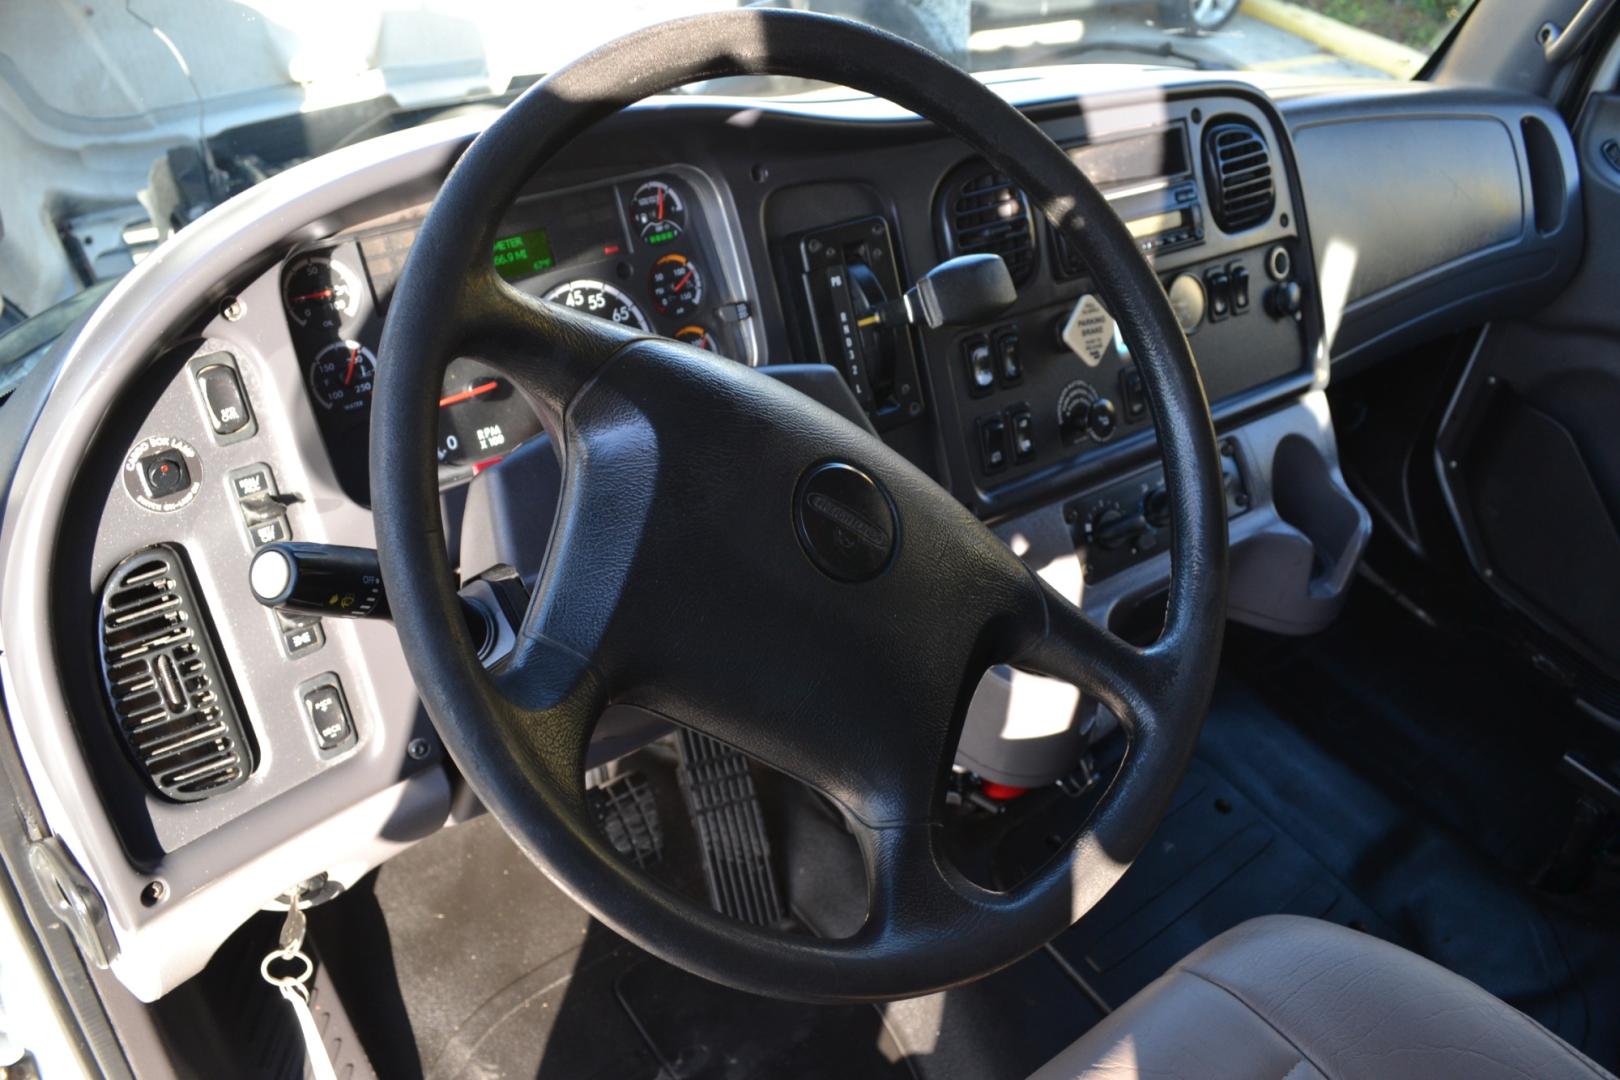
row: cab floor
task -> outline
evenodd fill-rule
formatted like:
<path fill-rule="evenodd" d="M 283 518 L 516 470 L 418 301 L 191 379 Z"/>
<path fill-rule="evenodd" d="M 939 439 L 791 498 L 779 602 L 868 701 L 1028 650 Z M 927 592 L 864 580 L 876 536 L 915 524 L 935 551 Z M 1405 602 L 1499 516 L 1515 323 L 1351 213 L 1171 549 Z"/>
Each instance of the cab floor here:
<path fill-rule="evenodd" d="M 315 913 L 311 929 L 379 1075 L 702 1078 L 811 1077 L 1022 1078 L 1194 948 L 1249 917 L 1284 911 L 1330 919 L 1391 940 L 1458 972 L 1520 1008 L 1611 1069 L 1620 1063 L 1620 931 L 1614 905 L 1540 891 L 1532 881 L 1568 823 L 1569 797 L 1550 775 L 1556 724 L 1550 716 L 1527 738 L 1522 714 L 1545 704 L 1507 673 L 1456 678 L 1467 644 L 1400 623 L 1379 598 L 1361 595 L 1335 630 L 1298 642 L 1236 632 L 1196 757 L 1171 812 L 1142 857 L 1096 909 L 1047 949 L 977 984 L 906 1003 L 830 1008 L 769 1001 L 721 988 L 662 963 L 589 918 L 538 872 L 487 816 L 446 831 L 387 863 L 365 887 Z M 785 889 L 801 924 L 835 934 L 861 917 L 862 873 L 851 839 L 812 795 L 765 778 L 761 787 Z M 1054 799 L 1027 807 L 996 861 L 1008 878 L 1043 857 L 1045 839 L 1083 818 L 1085 801 Z M 660 813 L 670 822 L 665 871 L 680 888 L 699 880 L 667 761 L 638 761 L 659 790 Z"/>

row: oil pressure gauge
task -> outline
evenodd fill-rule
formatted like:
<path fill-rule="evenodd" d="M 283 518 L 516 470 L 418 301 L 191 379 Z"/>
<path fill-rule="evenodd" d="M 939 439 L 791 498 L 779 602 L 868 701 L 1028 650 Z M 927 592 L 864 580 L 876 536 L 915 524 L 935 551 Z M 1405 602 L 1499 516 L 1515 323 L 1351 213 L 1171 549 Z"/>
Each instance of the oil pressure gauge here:
<path fill-rule="evenodd" d="M 300 326 L 335 330 L 358 313 L 361 303 L 364 287 L 355 271 L 339 260 L 322 254 L 313 254 L 298 258 L 288 268 L 283 279 L 284 302 L 290 318 Z"/>
<path fill-rule="evenodd" d="M 662 315 L 674 318 L 683 317 L 698 309 L 703 302 L 704 280 L 696 264 L 682 254 L 671 253 L 660 257 L 654 264 L 650 276 L 649 284 L 654 308 Z"/>

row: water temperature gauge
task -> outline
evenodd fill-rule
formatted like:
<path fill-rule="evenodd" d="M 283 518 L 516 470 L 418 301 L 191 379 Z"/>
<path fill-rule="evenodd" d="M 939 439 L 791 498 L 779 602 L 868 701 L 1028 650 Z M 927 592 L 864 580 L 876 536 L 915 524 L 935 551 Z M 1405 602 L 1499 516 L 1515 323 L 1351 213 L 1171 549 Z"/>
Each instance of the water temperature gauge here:
<path fill-rule="evenodd" d="M 318 353 L 310 369 L 310 386 L 313 397 L 323 408 L 342 413 L 354 413 L 366 410 L 370 403 L 375 379 L 375 357 L 369 349 L 357 341 L 343 340 L 329 344 Z"/>

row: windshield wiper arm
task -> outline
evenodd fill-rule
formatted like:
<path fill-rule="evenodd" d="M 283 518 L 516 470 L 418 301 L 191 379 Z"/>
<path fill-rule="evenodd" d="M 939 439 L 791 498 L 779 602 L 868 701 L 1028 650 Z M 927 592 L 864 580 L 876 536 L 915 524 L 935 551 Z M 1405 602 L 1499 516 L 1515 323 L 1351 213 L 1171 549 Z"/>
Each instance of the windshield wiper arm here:
<path fill-rule="evenodd" d="M 1082 42 L 1061 50 L 1065 54 L 1079 54 L 1089 52 L 1116 52 L 1179 61 L 1197 70 L 1221 70 L 1235 66 L 1231 64 L 1221 64 L 1178 48 L 1169 41 L 1100 40 L 1102 41 Z"/>

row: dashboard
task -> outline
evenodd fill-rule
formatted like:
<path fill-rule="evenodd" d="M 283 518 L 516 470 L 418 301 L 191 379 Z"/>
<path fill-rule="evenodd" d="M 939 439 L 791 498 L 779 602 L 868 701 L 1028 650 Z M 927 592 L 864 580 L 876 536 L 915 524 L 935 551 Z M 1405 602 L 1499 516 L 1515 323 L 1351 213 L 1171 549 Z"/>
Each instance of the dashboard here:
<path fill-rule="evenodd" d="M 2 539 L 5 703 L 42 810 L 101 914 L 90 929 L 118 978 L 148 1001 L 195 973 L 236 926 L 296 881 L 339 891 L 400 849 L 469 812 L 386 622 L 287 615 L 259 606 L 247 587 L 252 553 L 277 539 L 374 547 L 368 494 L 370 394 L 389 361 L 378 346 L 395 286 L 438 185 L 487 118 L 468 115 L 358 144 L 266 180 L 185 229 L 123 284 L 7 407 L 15 466 Z M 792 102 L 680 97 L 650 101 L 597 125 L 529 185 L 489 241 L 491 265 L 518 290 L 707 349 L 716 363 L 811 367 L 834 381 L 842 408 L 945 487 L 1091 616 L 1122 631 L 1152 622 L 1171 570 L 1152 411 L 1130 351 L 1084 265 L 1032 212 L 1023 194 L 955 140 L 886 102 L 837 94 Z M 1563 122 L 1543 102 L 1463 91 L 1216 79 L 1198 73 L 1090 66 L 1022 72 L 992 85 L 1044 128 L 1107 195 L 1158 274 L 1193 348 L 1221 438 L 1232 553 L 1232 617 L 1289 633 L 1318 629 L 1336 614 L 1370 524 L 1339 474 L 1324 388 L 1338 355 L 1363 363 L 1442 330 L 1536 303 L 1572 273 L 1580 248 L 1578 171 Z M 436 454 L 451 560 L 470 589 L 502 563 L 531 581 L 546 547 L 558 491 L 556 465 L 533 407 L 500 371 L 477 356 L 446 357 Z M 1082 723 L 1020 729 L 1018 673 L 991 672 L 971 708 L 960 760 L 999 783 L 1045 784 L 1072 765 Z M 926 270 L 957 254 L 998 253 L 1017 284 L 1017 302 L 984 323 L 924 329 L 868 321 Z M 1435 175 L 1422 147 L 1471 139 L 1481 165 L 1466 199 L 1402 187 L 1402 177 Z M 602 761 L 647 735 L 608 716 L 598 730 Z M 1408 200 L 1398 258 L 1386 224 L 1393 192 Z"/>

